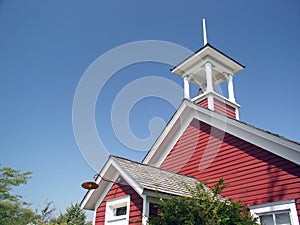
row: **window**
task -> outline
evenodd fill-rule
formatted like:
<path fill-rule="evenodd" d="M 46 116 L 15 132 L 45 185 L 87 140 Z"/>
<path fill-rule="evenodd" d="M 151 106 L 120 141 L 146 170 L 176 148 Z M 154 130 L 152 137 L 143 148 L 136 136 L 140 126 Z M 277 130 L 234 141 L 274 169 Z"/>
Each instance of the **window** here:
<path fill-rule="evenodd" d="M 105 223 L 105 225 L 128 225 L 129 217 L 130 197 L 131 196 L 127 196 L 123 197 L 107 201 L 106 204 Z"/>
<path fill-rule="evenodd" d="M 122 206 L 120 207 L 114 208 L 114 216 L 121 216 L 126 215 L 127 211 L 127 206 Z"/>
<path fill-rule="evenodd" d="M 266 225 L 274 225 L 278 224 L 283 225 L 291 225 L 290 215 L 289 211 L 285 211 L 287 212 L 275 212 L 268 214 L 263 215 L 265 214 L 259 216 L 259 221 L 260 219 L 261 224 Z"/>
<path fill-rule="evenodd" d="M 286 201 L 281 201 L 273 203 L 266 204 L 253 206 L 250 207 L 251 212 L 254 216 L 258 218 L 258 222 L 262 224 L 263 225 L 299 225 L 299 221 L 298 218 L 295 204 L 295 200 L 288 200 Z"/>

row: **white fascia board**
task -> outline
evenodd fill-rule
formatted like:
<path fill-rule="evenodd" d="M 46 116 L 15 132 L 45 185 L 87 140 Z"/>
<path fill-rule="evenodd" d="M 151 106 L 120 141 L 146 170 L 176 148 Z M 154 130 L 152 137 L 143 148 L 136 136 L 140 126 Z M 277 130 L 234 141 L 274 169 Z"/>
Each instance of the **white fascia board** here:
<path fill-rule="evenodd" d="M 217 128 L 225 132 L 230 134 L 264 149 L 270 152 L 282 157 L 299 165 L 300 165 L 300 145 L 277 136 L 269 133 L 236 120 L 227 117 L 218 113 L 211 111 L 209 111 L 192 103 L 188 103 L 189 107 L 193 108 L 200 113 L 195 113 L 196 119 L 197 119 Z M 224 131 L 224 125 L 226 126 Z"/>
<path fill-rule="evenodd" d="M 104 166 L 100 173 L 101 176 L 98 176 L 95 181 L 99 186 L 98 188 L 93 190 L 89 190 L 87 194 L 84 198 L 80 205 L 81 209 L 95 210 L 97 209 L 112 186 L 113 184 L 103 180 L 101 177 L 105 177 L 107 179 L 111 180 L 112 182 L 116 182 L 118 177 L 120 176 L 140 195 L 142 195 L 143 189 L 136 182 L 136 181 L 131 178 L 116 161 L 113 157 L 110 157 Z"/>
<path fill-rule="evenodd" d="M 297 164 L 300 165 L 300 145 L 290 141 L 243 123 L 234 119 L 229 118 L 223 115 L 199 106 L 185 99 L 157 140 L 150 150 L 143 163 L 159 167 L 172 148 L 183 133 L 188 125 L 194 118 L 205 123 L 248 142 Z M 178 119 L 181 119 L 181 129 L 177 129 L 176 123 L 178 123 Z"/>
<path fill-rule="evenodd" d="M 146 156 L 142 162 L 142 163 L 147 164 L 155 165 L 158 163 L 152 164 L 151 162 L 157 161 L 157 157 L 161 158 L 160 154 L 163 149 L 163 148 L 166 143 L 166 140 L 165 142 L 167 136 L 171 136 L 176 132 L 174 130 L 176 123 L 181 123 L 181 121 L 186 121 L 187 116 L 183 116 L 187 113 L 184 113 L 186 108 L 186 104 L 187 100 L 184 100 L 179 107 L 177 111 L 176 111 L 171 119 L 162 132 L 156 140 Z M 171 140 L 175 138 L 171 137 Z M 159 147 L 160 151 L 157 151 Z M 179 133 L 181 134 L 183 131 Z"/>
<path fill-rule="evenodd" d="M 240 65 L 236 62 L 224 54 L 217 51 L 212 47 L 208 45 L 204 47 L 204 48 L 197 52 L 192 55 L 171 70 L 171 72 L 181 76 L 183 76 L 182 72 L 185 71 L 185 72 L 193 68 L 196 63 L 199 67 L 199 62 L 204 62 L 202 61 L 206 58 L 214 59 L 224 66 L 229 69 L 230 73 L 236 73 L 243 69 L 243 66 Z"/>
<path fill-rule="evenodd" d="M 94 210 L 95 212 L 100 205 L 109 191 L 112 187 L 114 183 L 112 182 L 110 183 L 108 183 L 103 191 L 101 191 L 101 194 L 96 201 L 96 202 L 94 206 Z M 114 175 L 115 176 L 111 179 L 114 181 L 116 181 L 120 174 L 116 172 Z"/>
<path fill-rule="evenodd" d="M 173 195 L 165 193 L 163 193 L 151 190 L 144 190 L 144 195 L 148 197 L 147 198 L 152 200 L 152 202 L 156 203 L 160 198 L 163 199 L 170 199 Z"/>
<path fill-rule="evenodd" d="M 142 197 L 143 189 L 127 172 L 123 170 L 123 168 L 119 165 L 117 161 L 112 158 L 112 164 L 120 174 L 120 175 L 128 184 L 130 186 Z"/>
<path fill-rule="evenodd" d="M 174 132 L 169 133 L 173 136 L 170 136 L 164 144 L 163 146 L 159 146 L 160 152 L 157 157 L 156 163 L 154 163 L 154 164 L 150 162 L 153 166 L 159 167 L 165 159 L 170 151 L 176 143 L 177 141 L 189 125 L 192 121 L 193 118 L 191 117 L 187 117 L 186 119 L 182 119 L 180 123 L 176 125 L 178 125 L 178 126 L 174 128 Z M 168 149 L 168 151 L 164 151 L 163 149 Z"/>
<path fill-rule="evenodd" d="M 113 170 L 112 165 L 111 158 L 109 158 L 100 172 L 100 176 L 96 177 L 96 179 L 94 182 L 98 184 L 100 186 L 96 189 L 89 190 L 84 198 L 81 203 L 80 206 L 82 209 L 93 210 L 94 210 L 96 202 L 97 202 L 99 197 L 97 196 L 101 196 L 103 190 L 102 189 L 102 183 L 104 186 L 104 182 L 108 183 L 106 181 L 102 182 L 101 183 L 102 179 L 101 177 L 105 177 L 111 180 L 113 180 L 113 177 L 107 177 L 108 172 L 110 172 L 110 174 L 115 174 L 115 171 L 110 171 Z"/>

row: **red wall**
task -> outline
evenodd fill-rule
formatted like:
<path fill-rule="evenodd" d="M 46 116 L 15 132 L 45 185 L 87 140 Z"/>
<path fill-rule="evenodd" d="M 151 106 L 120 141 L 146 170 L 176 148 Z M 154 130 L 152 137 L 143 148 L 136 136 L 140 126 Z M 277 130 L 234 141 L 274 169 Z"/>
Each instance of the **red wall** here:
<path fill-rule="evenodd" d="M 214 98 L 214 111 L 215 111 L 222 114 L 232 118 L 236 118 L 236 113 L 234 108 Z M 205 108 L 208 108 L 208 99 L 204 99 L 198 103 L 197 104 Z"/>
<path fill-rule="evenodd" d="M 97 210 L 96 219 L 96 225 L 104 225 L 105 221 L 105 219 L 106 201 L 125 196 L 130 195 L 130 209 L 129 224 L 135 224 L 133 225 L 141 224 L 142 222 L 142 213 L 143 201 L 141 197 L 128 185 L 118 184 L 114 184 L 100 205 Z"/>
<path fill-rule="evenodd" d="M 201 101 L 197 104 L 205 108 L 208 108 L 208 99 L 205 99 Z"/>
<path fill-rule="evenodd" d="M 223 196 L 243 201 L 245 204 L 254 205 L 278 201 L 282 200 L 297 199 L 297 204 L 298 215 L 300 219 L 300 166 L 273 154 L 245 141 L 216 129 L 212 129 L 211 126 L 197 120 L 193 120 L 182 136 L 177 142 L 162 164 L 161 168 L 195 177 L 204 182 L 210 187 L 222 177 L 224 177 L 226 183 L 230 184 L 223 193 Z"/>
<path fill-rule="evenodd" d="M 225 115 L 232 118 L 236 118 L 236 116 L 235 109 L 232 107 L 216 99 L 214 99 L 214 109 L 215 111 Z"/>

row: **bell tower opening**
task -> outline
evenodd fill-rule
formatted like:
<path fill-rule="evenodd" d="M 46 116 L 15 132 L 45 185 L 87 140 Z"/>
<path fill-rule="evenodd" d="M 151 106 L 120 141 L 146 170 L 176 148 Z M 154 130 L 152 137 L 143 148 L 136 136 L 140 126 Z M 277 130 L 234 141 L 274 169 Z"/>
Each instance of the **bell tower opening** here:
<path fill-rule="evenodd" d="M 208 43 L 207 42 L 205 18 L 203 21 L 204 46 L 182 62 L 173 68 L 171 72 L 183 78 L 184 84 L 184 98 L 188 99 L 199 105 L 233 118 L 239 119 L 239 114 L 238 110 L 240 105 L 236 103 L 234 91 L 233 79 L 236 73 L 242 70 L 244 66 L 223 53 Z M 226 97 L 220 94 L 215 91 L 216 87 L 223 83 L 227 83 L 228 95 Z M 191 98 L 190 93 L 190 86 L 191 82 L 199 87 L 198 95 Z"/>

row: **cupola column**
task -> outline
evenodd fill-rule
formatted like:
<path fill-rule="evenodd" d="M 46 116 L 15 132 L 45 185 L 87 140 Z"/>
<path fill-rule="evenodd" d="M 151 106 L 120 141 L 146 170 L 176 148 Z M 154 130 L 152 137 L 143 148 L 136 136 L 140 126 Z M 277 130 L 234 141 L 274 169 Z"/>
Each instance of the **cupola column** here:
<path fill-rule="evenodd" d="M 184 98 L 190 100 L 190 94 L 189 81 L 189 77 L 187 74 L 184 78 Z"/>
<path fill-rule="evenodd" d="M 233 76 L 229 74 L 227 75 L 228 85 L 228 97 L 230 101 L 235 102 L 234 90 L 233 83 Z"/>
<path fill-rule="evenodd" d="M 206 62 L 205 65 L 206 80 L 207 82 L 206 92 L 213 92 L 213 88 L 212 75 L 212 64 L 210 62 Z"/>

